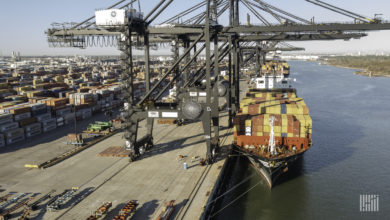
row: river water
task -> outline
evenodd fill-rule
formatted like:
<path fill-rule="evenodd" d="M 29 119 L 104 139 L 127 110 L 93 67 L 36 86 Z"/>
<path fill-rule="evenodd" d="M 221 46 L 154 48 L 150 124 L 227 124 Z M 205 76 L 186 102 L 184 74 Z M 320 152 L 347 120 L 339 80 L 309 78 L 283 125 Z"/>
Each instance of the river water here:
<path fill-rule="evenodd" d="M 224 184 L 228 190 L 242 181 L 242 184 L 230 191 L 225 196 L 218 200 L 217 205 L 211 214 L 212 219 L 342 219 L 390 219 L 390 78 L 370 78 L 353 74 L 354 70 L 322 65 L 312 62 L 290 61 L 291 69 L 291 77 L 298 80 L 293 84 L 297 90 L 298 96 L 303 97 L 310 109 L 310 114 L 313 120 L 313 147 L 303 157 L 294 170 L 290 170 L 284 181 L 270 190 L 245 158 L 240 158 L 233 168 L 230 180 Z M 379 212 L 360 212 L 360 196 L 364 194 L 379 195 Z"/>

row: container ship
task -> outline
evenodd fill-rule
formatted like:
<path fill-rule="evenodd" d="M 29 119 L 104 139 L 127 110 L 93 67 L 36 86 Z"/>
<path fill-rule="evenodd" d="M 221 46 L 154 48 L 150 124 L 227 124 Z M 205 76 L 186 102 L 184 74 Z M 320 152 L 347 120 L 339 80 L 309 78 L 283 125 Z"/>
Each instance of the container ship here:
<path fill-rule="evenodd" d="M 297 159 L 312 146 L 312 120 L 309 114 L 309 109 L 302 98 L 297 97 L 296 89 L 292 88 L 291 82 L 295 79 L 288 78 L 289 72 L 287 73 L 283 67 L 278 67 L 278 71 L 274 68 L 268 73 L 262 73 L 260 77 L 255 77 L 251 79 L 251 87 L 240 105 L 240 109 L 234 120 L 234 144 L 237 149 L 245 155 L 265 179 L 270 188 L 274 185 L 283 174 L 287 172 Z M 273 65 L 282 65 L 280 62 Z"/>

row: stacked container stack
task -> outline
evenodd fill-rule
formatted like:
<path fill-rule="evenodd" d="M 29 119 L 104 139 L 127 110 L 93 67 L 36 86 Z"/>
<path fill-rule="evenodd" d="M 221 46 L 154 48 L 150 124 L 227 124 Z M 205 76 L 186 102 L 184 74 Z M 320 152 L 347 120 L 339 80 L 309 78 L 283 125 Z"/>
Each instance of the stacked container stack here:
<path fill-rule="evenodd" d="M 18 128 L 18 123 L 13 121 L 13 115 L 11 114 L 1 114 L 0 117 L 0 132 L 2 133 L 0 136 L 0 147 L 4 147 L 5 145 L 5 138 L 3 134 L 4 132 Z"/>
<path fill-rule="evenodd" d="M 24 130 L 23 128 L 17 128 L 7 131 L 5 131 L 4 134 L 6 141 L 7 145 L 19 142 L 25 139 Z"/>
<path fill-rule="evenodd" d="M 79 120 L 88 118 L 92 116 L 92 112 L 91 107 L 95 106 L 97 97 L 95 94 L 87 93 L 72 93 L 74 94 L 69 94 L 69 99 L 70 103 L 76 106 L 77 112 L 76 111 L 76 116 Z"/>
<path fill-rule="evenodd" d="M 274 117 L 274 122 L 273 126 L 276 143 L 283 144 L 291 148 L 298 145 L 307 138 L 307 143 L 311 144 L 312 124 L 312 120 L 309 114 L 309 110 L 302 98 L 297 98 L 294 90 L 289 91 L 255 92 L 249 92 L 246 98 L 243 99 L 240 106 L 240 111 L 234 120 L 234 138 L 238 145 L 242 144 L 239 142 L 245 142 L 243 136 L 251 136 L 254 145 L 268 145 L 271 129 L 270 121 L 271 117 Z"/>
<path fill-rule="evenodd" d="M 282 73 L 286 76 L 288 76 L 290 73 L 290 68 L 289 64 L 285 61 L 278 61 L 272 60 L 270 61 L 266 61 L 264 65 L 262 65 L 262 67 L 261 71 L 263 74 L 267 74 L 267 75 L 275 73 L 275 74 Z"/>
<path fill-rule="evenodd" d="M 47 119 L 41 122 L 42 124 L 42 129 L 43 133 L 44 133 L 48 132 L 57 128 L 57 120 L 54 118 L 49 118 L 51 119 Z"/>
<path fill-rule="evenodd" d="M 69 87 L 65 84 L 60 82 L 56 83 L 47 83 L 47 80 L 42 78 L 32 80 L 33 85 L 27 85 L 16 87 L 16 91 L 10 88 L 13 81 L 12 80 L 7 83 L 0 83 L 0 146 L 16 143 L 19 141 L 53 130 L 64 125 L 73 123 L 75 119 L 74 106 L 78 120 L 89 118 L 96 113 L 108 110 L 110 108 L 120 107 L 123 103 L 121 99 L 121 86 L 117 83 L 105 85 L 93 85 L 90 83 L 85 83 L 85 87 L 78 88 L 78 93 L 69 92 Z M 68 96 L 64 98 L 54 98 L 54 97 Z M 3 97 L 8 100 L 1 102 Z"/>

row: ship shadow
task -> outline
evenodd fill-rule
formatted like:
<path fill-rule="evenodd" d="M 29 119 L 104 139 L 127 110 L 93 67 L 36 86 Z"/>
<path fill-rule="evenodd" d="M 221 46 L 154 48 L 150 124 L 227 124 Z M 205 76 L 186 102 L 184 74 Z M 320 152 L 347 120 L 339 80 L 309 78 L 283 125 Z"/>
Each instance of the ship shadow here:
<path fill-rule="evenodd" d="M 207 205 L 212 206 L 205 215 L 205 219 L 211 220 L 224 219 L 242 219 L 246 212 L 245 207 L 239 208 L 230 208 L 240 203 L 240 201 L 245 201 L 248 195 L 246 193 L 247 189 L 250 188 L 254 181 L 262 181 L 262 183 L 255 187 L 266 187 L 266 183 L 260 178 L 260 174 L 255 173 L 254 169 L 252 169 L 251 165 L 248 159 L 245 157 L 233 152 L 229 159 L 229 164 L 226 168 L 223 174 L 224 176 L 222 180 L 222 183 L 218 191 L 213 197 L 211 201 Z"/>

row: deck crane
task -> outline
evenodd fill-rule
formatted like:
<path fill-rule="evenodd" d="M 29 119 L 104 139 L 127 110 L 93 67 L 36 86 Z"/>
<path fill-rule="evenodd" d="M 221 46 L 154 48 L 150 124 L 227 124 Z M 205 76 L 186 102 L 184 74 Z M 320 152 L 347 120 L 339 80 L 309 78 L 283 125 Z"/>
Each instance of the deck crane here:
<path fill-rule="evenodd" d="M 210 164 L 213 160 L 213 152 L 218 149 L 219 137 L 219 112 L 216 100 L 224 96 L 227 101 L 227 105 L 230 121 L 239 108 L 239 78 L 242 59 L 241 47 L 246 42 L 258 42 L 349 39 L 367 36 L 363 31 L 390 29 L 390 24 L 382 22 L 316 24 L 312 21 L 300 17 L 260 0 L 204 0 L 162 22 L 157 22 L 159 17 L 167 7 L 181 0 L 161 0 L 141 19 L 132 17 L 128 6 L 135 2 L 122 0 L 107 9 L 124 9 L 126 14 L 123 24 L 117 25 L 98 25 L 94 16 L 78 24 L 58 24 L 47 30 L 48 40 L 52 46 L 85 48 L 89 46 L 118 46 L 123 53 L 122 59 L 123 65 L 122 81 L 125 105 L 124 110 L 126 145 L 132 160 L 136 159 L 141 153 L 140 149 L 152 147 L 153 143 L 153 119 L 160 118 L 167 118 L 201 120 L 204 128 L 204 136 L 207 148 L 206 159 Z M 168 45 L 175 47 L 175 59 L 165 74 L 161 75 L 159 80 L 151 86 L 150 82 L 149 53 L 151 45 Z M 145 61 L 145 80 L 146 92 L 138 100 L 134 100 L 133 79 L 133 51 L 134 47 L 143 48 Z M 247 26 L 240 25 L 240 11 L 244 6 L 264 24 Z M 177 98 L 174 103 L 161 103 L 161 98 L 173 83 L 182 81 L 178 89 Z M 224 59 L 228 59 L 228 68 L 229 78 L 228 83 L 221 86 L 219 78 L 219 65 Z M 138 122 L 147 119 L 148 132 L 146 136 L 137 139 Z M 267 20 L 263 13 L 270 15 L 280 24 L 275 24 L 271 21 Z M 228 24 L 223 25 L 222 15 L 228 14 Z M 199 57 L 203 52 L 206 56 L 205 62 L 199 62 Z M 257 48 L 266 51 L 265 45 L 257 44 Z"/>

